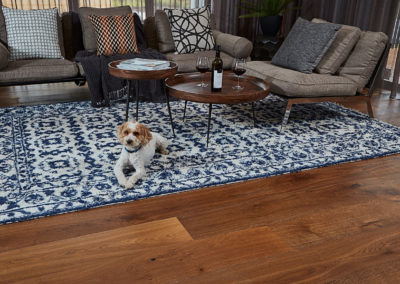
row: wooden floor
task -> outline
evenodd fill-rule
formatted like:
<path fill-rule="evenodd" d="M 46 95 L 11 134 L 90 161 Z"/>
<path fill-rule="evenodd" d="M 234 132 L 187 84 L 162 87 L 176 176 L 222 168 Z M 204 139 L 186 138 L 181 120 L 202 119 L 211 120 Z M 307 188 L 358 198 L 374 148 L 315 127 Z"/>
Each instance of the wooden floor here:
<path fill-rule="evenodd" d="M 230 283 L 234 282 L 261 283 L 400 283 L 400 154 L 387 157 L 338 165 L 268 178 L 136 201 L 129 203 L 0 226 L 0 283 Z M 2 107 L 21 104 L 29 104 L 88 99 L 87 89 L 75 87 L 72 83 L 28 87 L 0 88 L 0 103 Z M 389 100 L 388 94 L 375 95 L 374 108 L 377 118 L 400 126 L 400 100 Z M 364 105 L 351 105 L 353 107 L 365 112 Z"/>

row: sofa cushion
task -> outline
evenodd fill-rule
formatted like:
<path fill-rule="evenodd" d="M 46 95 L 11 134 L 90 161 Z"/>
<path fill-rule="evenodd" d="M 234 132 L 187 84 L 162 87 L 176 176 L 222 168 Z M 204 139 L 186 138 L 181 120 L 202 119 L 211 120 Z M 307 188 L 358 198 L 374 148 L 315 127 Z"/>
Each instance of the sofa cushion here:
<path fill-rule="evenodd" d="M 343 66 L 339 70 L 339 75 L 346 77 L 354 81 L 357 85 L 359 91 L 363 91 L 362 90 L 368 82 L 376 66 L 388 40 L 388 36 L 381 32 L 375 32 L 365 31 L 367 32 L 362 32 L 360 38 L 355 47 Z"/>
<path fill-rule="evenodd" d="M 78 10 L 82 28 L 83 39 L 83 43 L 86 50 L 92 52 L 97 50 L 97 45 L 95 32 L 92 24 L 88 17 L 90 15 L 106 16 L 121 15 L 127 15 L 133 12 L 129 6 L 122 6 L 120 7 L 106 8 L 102 8 L 80 7 Z"/>
<path fill-rule="evenodd" d="M 268 81 L 271 85 L 271 92 L 289 97 L 310 97 L 333 96 L 352 96 L 356 94 L 357 86 L 352 80 L 341 76 L 336 76 L 325 74 L 316 74 L 318 73 L 307 74 L 273 65 L 268 62 L 257 61 L 247 62 L 247 69 L 246 74 L 254 76 Z"/>
<path fill-rule="evenodd" d="M 335 74 L 338 69 L 342 65 L 349 55 L 351 51 L 359 39 L 361 34 L 361 30 L 357 27 L 350 26 L 346 25 L 342 25 L 342 26 L 338 32 L 336 37 L 332 44 L 327 51 L 314 71 L 321 74 Z M 321 23 L 328 23 L 327 21 L 320 19 L 313 19 L 312 22 Z"/>
<path fill-rule="evenodd" d="M 165 53 L 171 52 L 175 51 L 175 47 L 170 24 L 168 16 L 165 11 L 159 10 L 158 9 L 155 13 L 155 23 L 158 41 L 158 48 L 160 52 Z"/>
<path fill-rule="evenodd" d="M 272 59 L 272 64 L 283 67 L 288 68 L 305 73 L 311 73 L 315 68 L 334 40 L 339 29 L 340 29 L 340 25 L 317 23 L 310 22 L 299 17 L 281 46 Z"/>
<path fill-rule="evenodd" d="M 78 69 L 76 64 L 68 60 L 62 59 L 35 59 L 33 60 L 22 60 L 10 62 L 6 68 L 0 71 L 0 82 L 25 82 L 67 78 L 73 77 L 78 75 Z"/>
<path fill-rule="evenodd" d="M 192 9 L 164 9 L 168 16 L 170 24 L 176 52 L 181 54 L 186 53 L 192 53 L 198 51 L 214 50 L 215 45 L 215 41 L 211 31 L 210 22 L 210 8 L 207 6 L 202 8 Z"/>
<path fill-rule="evenodd" d="M 27 10 L 21 10 L 11 9 L 3 6 L 2 8 L 5 19 L 7 32 L 8 48 L 10 52 L 10 61 L 26 59 L 43 58 L 62 58 L 59 41 L 57 20 L 58 18 L 58 14 L 57 9 Z"/>
<path fill-rule="evenodd" d="M 136 41 L 134 18 L 132 13 L 125 16 L 116 15 L 118 16 L 103 16 L 89 15 L 89 19 L 92 21 L 96 36 L 97 42 L 97 55 L 131 54 L 139 52 Z"/>
<path fill-rule="evenodd" d="M 217 30 L 213 30 L 212 32 L 216 42 L 216 45 L 220 45 L 222 51 L 236 58 L 245 58 L 249 57 L 251 53 L 253 48 L 253 44 L 246 38 L 233 35 L 221 32 Z"/>
<path fill-rule="evenodd" d="M 215 57 L 215 51 L 203 51 L 187 54 L 181 54 L 169 53 L 165 54 L 168 60 L 175 61 L 178 65 L 178 72 L 196 72 L 196 65 L 197 57 L 202 56 L 206 56 L 210 59 L 210 63 Z M 221 51 L 220 55 L 223 62 L 223 69 L 231 69 L 233 64 L 234 58 L 227 54 Z"/>
<path fill-rule="evenodd" d="M 0 70 L 6 68 L 8 64 L 9 52 L 7 48 L 4 44 L 0 42 Z"/>

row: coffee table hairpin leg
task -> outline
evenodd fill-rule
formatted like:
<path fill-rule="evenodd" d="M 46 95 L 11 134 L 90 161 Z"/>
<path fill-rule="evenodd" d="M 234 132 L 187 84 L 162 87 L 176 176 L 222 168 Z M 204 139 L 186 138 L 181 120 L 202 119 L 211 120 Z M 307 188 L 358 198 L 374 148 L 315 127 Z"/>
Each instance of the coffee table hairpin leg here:
<path fill-rule="evenodd" d="M 128 121 L 129 115 L 129 107 L 131 95 L 131 80 L 126 80 L 127 96 L 126 106 L 126 110 L 125 121 Z M 136 101 L 136 121 L 138 121 L 139 102 L 139 83 L 140 82 L 136 81 L 135 91 Z"/>
<path fill-rule="evenodd" d="M 126 91 L 127 95 L 126 93 L 127 98 L 126 105 L 126 110 L 125 121 L 128 121 L 129 109 L 130 93 L 130 80 L 126 80 Z"/>
<path fill-rule="evenodd" d="M 138 121 L 139 107 L 139 82 L 137 79 L 136 81 L 135 93 L 136 97 L 136 121 Z"/>
<path fill-rule="evenodd" d="M 171 110 L 170 105 L 168 90 L 166 87 L 166 84 L 164 79 L 162 83 L 163 84 L 164 90 L 165 96 L 166 94 L 166 99 L 169 115 L 171 126 L 172 131 L 174 139 L 176 137 L 175 135 L 173 122 Z"/>

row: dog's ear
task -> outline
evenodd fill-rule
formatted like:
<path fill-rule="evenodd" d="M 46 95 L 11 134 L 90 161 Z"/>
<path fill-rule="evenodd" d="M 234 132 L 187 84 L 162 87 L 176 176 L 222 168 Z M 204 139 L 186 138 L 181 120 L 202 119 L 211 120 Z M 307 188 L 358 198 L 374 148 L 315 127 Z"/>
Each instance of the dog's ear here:
<path fill-rule="evenodd" d="M 127 122 L 124 122 L 124 123 L 120 125 L 117 129 L 117 137 L 121 144 L 122 142 L 123 144 L 124 130 L 125 130 L 127 126 Z"/>
<path fill-rule="evenodd" d="M 144 146 L 152 139 L 152 135 L 150 131 L 147 127 L 140 123 L 138 123 L 136 127 L 136 129 L 139 133 L 138 138 L 140 141 L 142 146 Z"/>

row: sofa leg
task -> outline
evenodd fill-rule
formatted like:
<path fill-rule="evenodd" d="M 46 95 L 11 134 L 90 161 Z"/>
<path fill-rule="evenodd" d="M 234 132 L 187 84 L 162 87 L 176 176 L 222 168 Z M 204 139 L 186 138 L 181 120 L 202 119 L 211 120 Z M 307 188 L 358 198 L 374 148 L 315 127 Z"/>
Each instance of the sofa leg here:
<path fill-rule="evenodd" d="M 78 87 L 84 86 L 86 82 L 86 80 L 76 80 L 75 83 Z"/>
<path fill-rule="evenodd" d="M 280 130 L 280 133 L 282 133 L 284 129 L 287 124 L 290 114 L 292 105 L 292 102 L 289 100 L 287 104 L 285 113 L 283 119 Z"/>
<path fill-rule="evenodd" d="M 371 101 L 369 98 L 367 101 L 366 99 L 367 110 L 370 118 L 373 119 L 374 117 L 373 111 L 371 103 Z"/>

